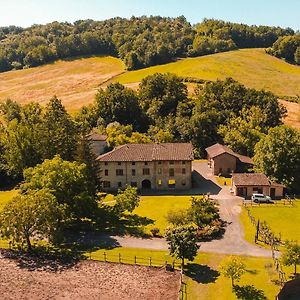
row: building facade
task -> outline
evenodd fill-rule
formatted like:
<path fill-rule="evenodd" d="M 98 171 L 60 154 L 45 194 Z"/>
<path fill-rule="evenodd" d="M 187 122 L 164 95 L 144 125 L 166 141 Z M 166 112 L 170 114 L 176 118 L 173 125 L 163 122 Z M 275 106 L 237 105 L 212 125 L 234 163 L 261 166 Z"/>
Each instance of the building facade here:
<path fill-rule="evenodd" d="M 190 189 L 191 185 L 193 152 L 192 145 L 187 143 L 167 143 L 165 144 L 131 144 L 123 145 L 109 152 L 98 157 L 101 173 L 100 175 L 103 189 L 107 191 L 114 191 L 129 185 L 134 186 L 142 190 L 183 190 Z"/>
<path fill-rule="evenodd" d="M 234 195 L 243 197 L 246 199 L 250 199 L 253 193 L 265 194 L 265 196 L 269 196 L 273 199 L 281 199 L 284 195 L 285 190 L 285 186 L 281 184 L 275 183 L 269 180 L 265 174 L 259 173 L 236 173 L 232 175 L 232 191 Z"/>
<path fill-rule="evenodd" d="M 253 166 L 253 162 L 251 158 L 239 154 L 233 151 L 229 148 L 227 146 L 223 145 L 217 143 L 205 149 L 207 153 L 208 164 L 212 171 L 212 174 L 216 175 L 223 174 L 227 175 L 236 172 L 247 172 L 247 170 Z"/>

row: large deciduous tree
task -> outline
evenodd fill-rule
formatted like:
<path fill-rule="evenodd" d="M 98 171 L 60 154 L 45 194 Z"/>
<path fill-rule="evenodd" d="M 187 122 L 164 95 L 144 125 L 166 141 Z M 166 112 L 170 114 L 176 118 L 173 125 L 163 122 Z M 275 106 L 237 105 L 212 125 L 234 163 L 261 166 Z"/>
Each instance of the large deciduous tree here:
<path fill-rule="evenodd" d="M 300 132 L 296 129 L 286 126 L 279 126 L 269 130 L 268 134 L 259 141 L 255 148 L 255 152 L 254 161 L 256 170 L 264 173 L 271 179 L 277 181 L 297 190 L 300 190 Z"/>
<path fill-rule="evenodd" d="M 127 211 L 131 213 L 137 207 L 138 207 L 140 200 L 136 187 L 126 186 L 125 190 L 119 190 L 117 195 L 113 197 L 116 202 L 114 207 L 115 211 L 119 214 L 123 213 Z"/>
<path fill-rule="evenodd" d="M 60 156 L 56 156 L 50 160 L 47 159 L 42 163 L 32 168 L 29 168 L 24 171 L 24 183 L 21 187 L 22 191 L 27 192 L 31 190 L 38 190 L 46 188 L 52 193 L 60 204 L 66 204 L 68 211 L 72 217 L 80 218 L 83 217 L 92 217 L 97 209 L 97 205 L 95 200 L 94 187 L 92 182 L 90 182 L 86 165 L 76 162 L 64 161 Z"/>
<path fill-rule="evenodd" d="M 29 252 L 32 248 L 31 238 L 48 238 L 50 241 L 54 238 L 59 226 L 65 217 L 65 206 L 58 203 L 54 195 L 47 189 L 41 189 L 39 190 L 29 190 L 27 193 L 18 195 L 8 202 L 0 213 L 0 231 L 2 236 L 13 239 L 13 242 L 21 243 L 25 242 Z"/>

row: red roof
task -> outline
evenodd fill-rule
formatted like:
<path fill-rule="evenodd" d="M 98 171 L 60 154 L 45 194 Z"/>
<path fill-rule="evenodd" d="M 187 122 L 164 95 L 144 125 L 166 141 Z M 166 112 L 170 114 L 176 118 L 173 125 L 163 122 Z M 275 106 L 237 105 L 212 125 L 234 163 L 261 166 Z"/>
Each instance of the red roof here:
<path fill-rule="evenodd" d="M 163 143 L 161 144 L 127 144 L 120 146 L 109 152 L 99 156 L 96 160 L 103 161 L 117 161 L 115 162 L 124 161 L 166 161 L 164 160 L 173 161 L 177 161 L 181 160 L 186 161 L 193 161 L 193 149 L 192 144 L 188 143 Z"/>
<path fill-rule="evenodd" d="M 241 155 L 235 152 L 227 146 L 217 143 L 205 149 L 209 156 L 209 157 L 213 158 L 225 153 L 226 153 L 233 156 L 237 158 L 242 162 L 248 164 L 253 164 L 253 162 L 251 158 L 247 156 Z"/>
<path fill-rule="evenodd" d="M 232 176 L 232 181 L 234 185 L 239 186 L 269 186 L 270 184 L 269 180 L 265 174 L 261 173 L 234 173 Z"/>

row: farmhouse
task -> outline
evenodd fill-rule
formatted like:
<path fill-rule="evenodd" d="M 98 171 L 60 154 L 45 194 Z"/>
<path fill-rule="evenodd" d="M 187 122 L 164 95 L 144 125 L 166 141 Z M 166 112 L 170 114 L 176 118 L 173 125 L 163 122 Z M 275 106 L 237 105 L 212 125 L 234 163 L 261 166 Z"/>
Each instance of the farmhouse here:
<path fill-rule="evenodd" d="M 193 149 L 191 143 L 165 143 L 161 144 L 128 144 L 120 146 L 109 152 L 99 156 L 97 159 L 99 161 L 101 173 L 101 178 L 103 189 L 109 191 L 124 187 L 128 185 L 134 186 L 140 189 L 165 190 L 183 190 L 191 188 L 192 160 L 193 160 Z"/>
<path fill-rule="evenodd" d="M 263 194 L 269 196 L 273 199 L 281 198 L 284 196 L 284 192 L 285 186 L 281 184 L 271 182 L 265 174 L 259 173 L 234 173 L 232 176 L 232 188 L 233 194 L 237 196 L 241 196 L 246 198 L 250 198 L 253 193 L 258 193 Z"/>
<path fill-rule="evenodd" d="M 253 162 L 251 158 L 239 154 L 233 151 L 228 147 L 224 145 L 217 143 L 205 149 L 207 153 L 208 164 L 211 169 L 214 175 L 225 174 L 230 174 L 234 172 L 245 172 L 253 166 Z"/>

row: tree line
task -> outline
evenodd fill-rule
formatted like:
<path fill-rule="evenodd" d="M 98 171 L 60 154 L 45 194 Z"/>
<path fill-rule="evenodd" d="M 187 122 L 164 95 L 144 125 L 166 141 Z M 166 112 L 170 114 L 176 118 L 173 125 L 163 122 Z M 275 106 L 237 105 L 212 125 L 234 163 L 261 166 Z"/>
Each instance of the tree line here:
<path fill-rule="evenodd" d="M 266 49 L 267 53 L 286 60 L 288 62 L 300 65 L 300 35 L 299 33 L 295 35 L 284 36 L 280 37 L 270 48 Z"/>
<path fill-rule="evenodd" d="M 278 38 L 288 35 L 294 35 L 294 31 L 290 28 L 284 29 L 279 27 L 259 26 L 251 26 L 210 19 L 206 19 L 202 22 L 193 26 L 182 16 L 175 18 L 168 18 L 157 16 L 145 17 L 147 16 L 127 18 L 114 18 L 103 21 L 80 20 L 73 23 L 63 22 L 54 22 L 44 25 L 33 25 L 28 28 L 23 28 L 14 26 L 0 27 L 0 72 L 37 66 L 59 59 L 82 55 L 112 55 L 120 57 L 125 63 L 129 70 L 137 69 L 169 62 L 179 57 L 202 55 L 230 50 L 238 48 L 265 47 L 271 47 Z"/>

